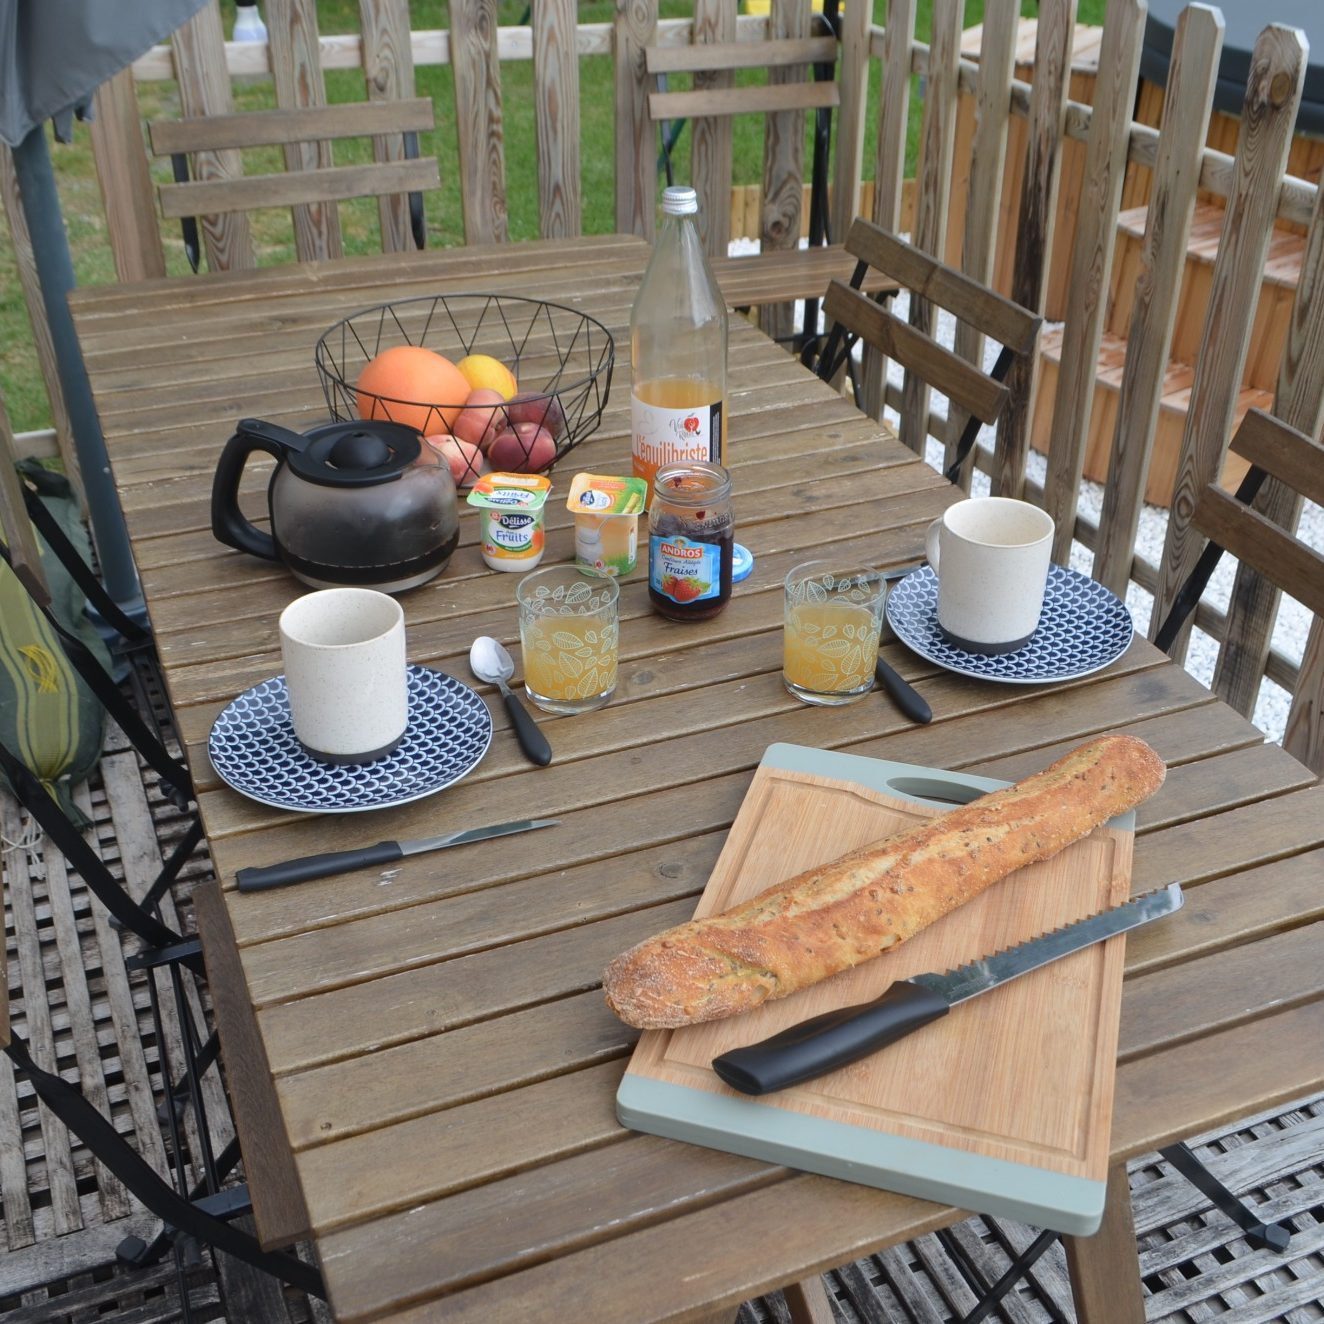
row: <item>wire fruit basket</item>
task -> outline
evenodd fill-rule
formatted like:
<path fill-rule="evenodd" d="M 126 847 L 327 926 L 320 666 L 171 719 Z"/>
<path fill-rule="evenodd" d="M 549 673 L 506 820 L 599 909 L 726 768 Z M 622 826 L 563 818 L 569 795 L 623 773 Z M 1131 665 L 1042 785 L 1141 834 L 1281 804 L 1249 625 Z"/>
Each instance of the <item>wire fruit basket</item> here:
<path fill-rule="evenodd" d="M 596 429 L 607 402 L 614 363 L 614 340 L 602 323 L 573 307 L 517 296 L 475 293 L 429 296 L 386 303 L 358 311 L 331 326 L 318 340 L 314 357 L 329 410 L 336 420 L 383 419 L 407 424 L 435 442 L 448 437 L 478 448 L 491 469 L 543 472 Z M 455 365 L 474 356 L 467 376 Z M 491 387 L 473 387 L 473 378 L 490 381 Z M 476 389 L 483 392 L 481 401 L 469 402 Z"/>

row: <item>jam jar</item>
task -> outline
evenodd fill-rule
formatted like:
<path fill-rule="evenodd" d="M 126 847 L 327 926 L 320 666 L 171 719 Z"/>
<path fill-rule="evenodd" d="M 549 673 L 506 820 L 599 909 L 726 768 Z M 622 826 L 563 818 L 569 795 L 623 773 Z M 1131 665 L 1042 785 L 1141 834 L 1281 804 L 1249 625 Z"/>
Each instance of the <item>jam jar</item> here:
<path fill-rule="evenodd" d="M 676 621 L 702 621 L 717 615 L 730 599 L 732 583 L 734 523 L 729 472 L 719 464 L 702 461 L 686 461 L 662 465 L 656 473 L 652 503 L 649 510 L 649 596 L 656 612 Z"/>

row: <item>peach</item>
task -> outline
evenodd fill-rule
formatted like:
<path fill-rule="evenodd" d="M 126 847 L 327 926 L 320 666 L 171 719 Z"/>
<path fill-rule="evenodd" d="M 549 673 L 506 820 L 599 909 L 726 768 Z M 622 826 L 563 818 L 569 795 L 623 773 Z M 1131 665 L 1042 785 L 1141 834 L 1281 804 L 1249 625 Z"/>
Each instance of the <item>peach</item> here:
<path fill-rule="evenodd" d="M 530 423 L 543 427 L 551 436 L 554 441 L 559 440 L 565 431 L 566 421 L 564 410 L 556 397 L 545 393 L 522 392 L 511 397 L 507 405 L 507 414 L 510 424 Z"/>
<path fill-rule="evenodd" d="M 457 489 L 470 488 L 479 477 L 491 470 L 477 446 L 447 434 L 434 434 L 426 438 L 427 444 L 438 457 L 448 465 Z"/>
<path fill-rule="evenodd" d="M 503 408 L 504 398 L 499 391 L 487 388 L 480 388 L 471 392 L 451 428 L 454 436 L 486 452 L 496 437 L 507 426 Z"/>
<path fill-rule="evenodd" d="M 550 466 L 556 458 L 556 442 L 548 430 L 530 422 L 519 422 L 498 436 L 490 449 L 488 458 L 495 470 L 510 472 L 538 472 Z"/>

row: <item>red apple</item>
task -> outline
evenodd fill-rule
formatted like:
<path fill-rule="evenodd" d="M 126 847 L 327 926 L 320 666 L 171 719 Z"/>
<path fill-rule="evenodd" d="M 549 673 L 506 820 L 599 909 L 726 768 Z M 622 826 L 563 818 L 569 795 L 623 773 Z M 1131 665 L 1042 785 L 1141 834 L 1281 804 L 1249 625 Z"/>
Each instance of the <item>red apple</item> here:
<path fill-rule="evenodd" d="M 506 428 L 506 420 L 503 408 L 504 398 L 497 390 L 480 388 L 472 391 L 452 424 L 452 433 L 458 438 L 486 452 L 498 434 Z"/>
<path fill-rule="evenodd" d="M 551 436 L 554 441 L 559 440 L 565 431 L 566 421 L 564 410 L 556 397 L 545 393 L 521 392 L 512 397 L 507 404 L 506 411 L 510 424 L 530 423 L 543 427 Z"/>
<path fill-rule="evenodd" d="M 510 472 L 538 472 L 550 466 L 556 458 L 556 443 L 550 432 L 536 424 L 518 421 L 512 428 L 498 435 L 489 452 L 488 459 L 495 470 Z"/>

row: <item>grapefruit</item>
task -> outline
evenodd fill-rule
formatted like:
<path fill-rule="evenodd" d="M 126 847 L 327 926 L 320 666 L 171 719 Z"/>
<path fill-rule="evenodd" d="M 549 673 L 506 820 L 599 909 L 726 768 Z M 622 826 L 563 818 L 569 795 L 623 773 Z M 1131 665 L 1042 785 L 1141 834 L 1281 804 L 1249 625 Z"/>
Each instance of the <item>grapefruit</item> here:
<path fill-rule="evenodd" d="M 359 375 L 356 387 L 359 415 L 365 419 L 383 419 L 407 425 L 424 434 L 448 431 L 470 392 L 470 384 L 454 363 L 434 351 L 421 346 L 403 345 L 384 350 L 371 359 Z"/>

